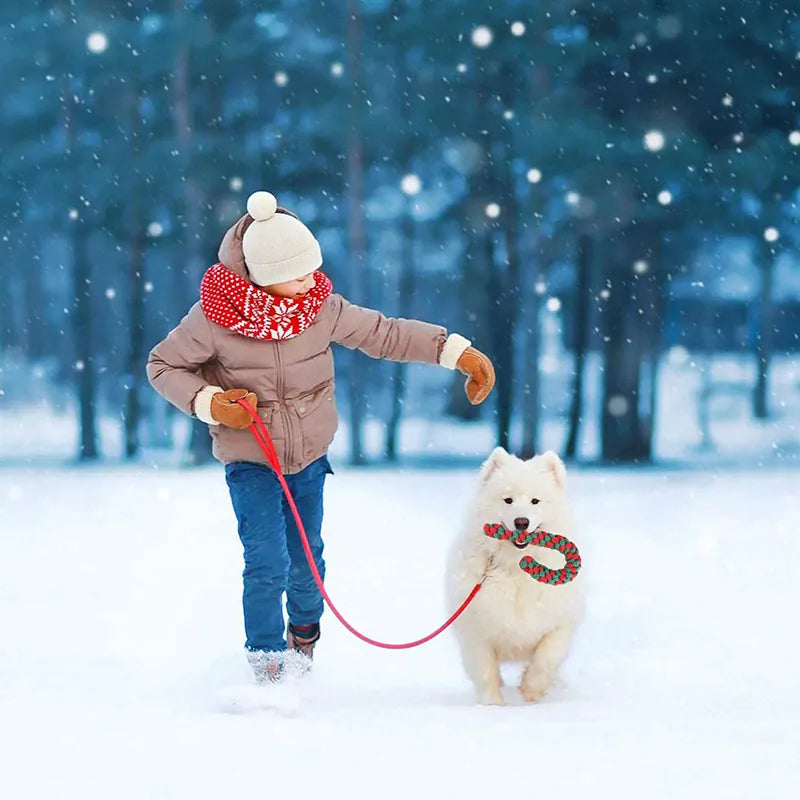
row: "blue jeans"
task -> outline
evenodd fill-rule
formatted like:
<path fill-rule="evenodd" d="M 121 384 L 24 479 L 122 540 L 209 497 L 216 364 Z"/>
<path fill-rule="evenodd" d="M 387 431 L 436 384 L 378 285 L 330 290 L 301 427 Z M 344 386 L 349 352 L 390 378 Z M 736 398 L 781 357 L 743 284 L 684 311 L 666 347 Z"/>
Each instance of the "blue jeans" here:
<path fill-rule="evenodd" d="M 318 623 L 323 611 L 323 600 L 310 571 L 294 519 L 277 478 L 269 466 L 249 462 L 234 462 L 226 465 L 226 479 L 238 525 L 238 532 L 244 549 L 243 604 L 247 648 L 251 650 L 286 650 L 283 594 L 287 594 L 287 609 L 290 621 L 298 626 Z M 321 528 L 323 513 L 323 491 L 326 474 L 333 474 L 327 456 L 322 456 L 297 474 L 285 476 L 305 528 L 317 567 L 324 579 L 325 572 Z"/>

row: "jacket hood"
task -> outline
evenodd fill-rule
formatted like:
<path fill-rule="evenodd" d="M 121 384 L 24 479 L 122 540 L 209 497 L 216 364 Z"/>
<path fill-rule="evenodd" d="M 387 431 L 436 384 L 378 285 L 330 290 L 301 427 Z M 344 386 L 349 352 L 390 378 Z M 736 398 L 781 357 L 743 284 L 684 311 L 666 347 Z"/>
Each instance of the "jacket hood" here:
<path fill-rule="evenodd" d="M 250 276 L 245 263 L 242 244 L 245 231 L 254 220 L 249 214 L 245 214 L 227 230 L 223 238 L 218 251 L 218 259 L 225 267 L 246 280 L 250 280 Z"/>

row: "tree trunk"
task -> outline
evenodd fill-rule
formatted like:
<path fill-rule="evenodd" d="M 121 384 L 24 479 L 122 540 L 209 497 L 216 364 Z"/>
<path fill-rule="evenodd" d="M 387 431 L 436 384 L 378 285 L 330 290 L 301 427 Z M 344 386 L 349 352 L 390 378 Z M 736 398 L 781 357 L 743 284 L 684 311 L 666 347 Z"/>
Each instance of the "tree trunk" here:
<path fill-rule="evenodd" d="M 75 363 L 79 409 L 79 444 L 78 457 L 80 461 L 88 461 L 97 459 L 99 455 L 96 424 L 96 384 L 94 370 L 92 338 L 92 310 L 91 295 L 92 291 L 91 272 L 88 250 L 88 242 L 89 234 L 86 221 L 80 219 L 75 222 L 73 230 L 73 293 L 75 305 L 72 319 L 75 348 Z"/>
<path fill-rule="evenodd" d="M 759 245 L 759 261 L 761 281 L 758 308 L 758 318 L 755 347 L 756 365 L 756 381 L 753 394 L 753 416 L 757 419 L 765 419 L 769 417 L 768 391 L 770 363 L 772 352 L 773 300 L 774 269 L 775 255 L 772 248 L 765 242 Z"/>
<path fill-rule="evenodd" d="M 710 350 L 706 350 L 700 377 L 701 384 L 698 394 L 698 424 L 700 431 L 700 450 L 711 451 L 715 450 L 711 430 L 710 402 L 713 394 L 712 371 L 712 361 L 713 355 Z"/>
<path fill-rule="evenodd" d="M 647 460 L 653 460 L 658 408 L 658 388 L 660 364 L 667 305 L 667 271 L 663 266 L 662 244 L 660 238 L 653 240 L 653 253 L 652 257 L 653 267 L 650 285 L 651 296 L 649 302 L 643 307 L 648 308 L 645 352 L 649 363 L 648 411 L 645 432 L 647 447 Z"/>
<path fill-rule="evenodd" d="M 44 329 L 43 310 L 41 301 L 42 281 L 42 262 L 37 252 L 22 271 L 24 306 L 24 322 L 23 326 L 26 358 L 33 361 L 45 356 L 46 348 L 44 340 Z"/>
<path fill-rule="evenodd" d="M 492 257 L 493 249 L 488 239 L 488 232 L 473 229 L 465 234 L 466 248 L 462 263 L 462 270 L 460 282 L 460 301 L 461 317 L 464 321 L 463 333 L 480 349 L 488 349 L 490 331 L 487 330 L 488 300 L 484 289 L 486 278 L 486 271 L 491 269 L 491 261 L 486 259 Z M 445 413 L 461 421 L 475 421 L 480 415 L 481 407 L 470 404 L 464 390 L 465 377 L 459 372 L 455 371 L 449 387 Z"/>
<path fill-rule="evenodd" d="M 519 210 L 511 167 L 514 149 L 506 136 L 505 155 L 500 173 L 502 206 L 500 220 L 506 259 L 505 265 L 501 266 L 495 257 L 496 283 L 500 288 L 499 302 L 495 313 L 489 315 L 498 347 L 496 353 L 499 359 L 496 371 L 497 438 L 502 447 L 509 448 L 513 412 L 514 386 L 513 380 L 516 373 L 515 344 L 521 292 L 520 281 L 519 228 Z M 513 97 L 509 96 L 507 100 L 509 108 L 513 107 Z M 513 75 L 507 75 L 507 83 L 513 83 Z"/>
<path fill-rule="evenodd" d="M 524 459 L 532 458 L 536 454 L 538 446 L 540 398 L 540 378 L 539 367 L 541 340 L 540 319 L 540 297 L 535 287 L 541 276 L 541 262 L 532 260 L 531 275 L 525 279 L 525 297 L 522 330 L 524 345 L 522 364 L 523 373 L 522 434 L 520 457 Z"/>
<path fill-rule="evenodd" d="M 15 308 L 20 305 L 16 289 L 22 284 L 24 273 L 31 268 L 33 264 L 24 264 L 24 270 L 22 266 L 22 260 L 14 257 L 15 251 L 10 242 L 16 234 L 6 237 L 0 237 L 0 262 L 6 265 L 7 277 L 0 288 L 0 352 L 20 345 L 22 341 L 20 334 L 20 326 Z"/>
<path fill-rule="evenodd" d="M 468 229 L 464 232 L 465 247 L 460 285 L 460 306 L 465 327 L 462 332 L 480 349 L 494 348 L 494 330 L 489 318 L 498 312 L 485 290 L 494 278 L 494 247 L 491 239 L 494 223 L 490 223 L 485 213 L 491 194 L 493 136 L 488 127 L 490 90 L 486 70 L 475 55 L 474 74 L 480 76 L 475 92 L 473 125 L 479 136 L 482 152 L 482 165 L 470 180 L 470 189 L 464 206 Z M 456 370 L 449 391 L 446 413 L 462 421 L 474 421 L 480 416 L 481 408 L 470 403 L 464 391 L 464 377 Z M 489 358 L 496 359 L 494 352 L 488 352 Z"/>
<path fill-rule="evenodd" d="M 501 206 L 499 219 L 505 252 L 505 264 L 495 263 L 497 282 L 501 288 L 500 303 L 496 313 L 489 318 L 499 330 L 500 362 L 504 369 L 497 372 L 497 439 L 507 450 L 511 439 L 511 428 L 514 412 L 514 378 L 516 371 L 515 344 L 520 301 L 519 205 L 512 166 L 515 148 L 512 128 L 503 124 L 498 140 L 502 147 L 499 163 L 493 165 Z M 514 109 L 516 105 L 516 88 L 519 79 L 514 61 L 505 61 L 500 70 L 499 95 L 506 109 Z"/>
<path fill-rule="evenodd" d="M 650 442 L 640 417 L 640 390 L 644 344 L 643 322 L 639 310 L 642 305 L 633 272 L 628 243 L 611 243 L 607 250 L 616 254 L 616 260 L 606 268 L 606 285 L 611 289 L 604 311 L 604 360 L 601 427 L 602 459 L 612 463 L 638 462 L 650 459 Z"/>
<path fill-rule="evenodd" d="M 171 89 L 174 133 L 179 153 L 180 177 L 184 179 L 183 212 L 180 228 L 184 235 L 178 238 L 178 250 L 184 255 L 173 269 L 173 287 L 181 311 L 185 310 L 196 295 L 203 261 L 201 250 L 203 196 L 198 183 L 193 174 L 192 153 L 194 130 L 192 114 L 191 81 L 191 47 L 184 39 L 180 41 L 175 57 L 175 67 L 172 74 Z M 193 420 L 188 448 L 184 463 L 191 467 L 212 461 L 212 444 L 207 425 L 198 420 Z M 179 26 L 186 13 L 184 0 L 172 0 L 172 15 Z"/>
<path fill-rule="evenodd" d="M 347 43 L 348 73 L 351 79 L 350 88 L 350 114 L 347 139 L 348 211 L 348 236 L 350 260 L 348 266 L 350 300 L 355 303 L 364 303 L 365 244 L 363 214 L 363 183 L 364 157 L 362 135 L 362 108 L 364 100 L 361 91 L 361 78 L 363 41 L 360 3 L 356 0 L 348 0 Z M 356 466 L 366 462 L 363 446 L 362 431 L 365 414 L 365 371 L 362 356 L 354 351 L 349 358 L 348 397 L 350 412 L 350 462 Z"/>
<path fill-rule="evenodd" d="M 513 364 L 513 338 L 512 327 L 513 309 L 509 307 L 510 294 L 504 284 L 503 277 L 500 272 L 496 250 L 495 232 L 489 229 L 484 237 L 486 271 L 485 280 L 485 292 L 489 305 L 489 334 L 492 347 L 491 353 L 496 375 L 496 443 L 506 449 L 510 448 L 510 434 Z"/>
<path fill-rule="evenodd" d="M 584 234 L 579 237 L 577 256 L 577 279 L 574 309 L 574 369 L 571 395 L 571 401 L 568 418 L 568 435 L 565 447 L 565 459 L 576 459 L 581 418 L 585 360 L 590 314 L 591 268 L 593 252 L 591 236 Z"/>
<path fill-rule="evenodd" d="M 94 371 L 92 339 L 92 325 L 93 313 L 91 300 L 92 286 L 88 247 L 89 239 L 88 216 L 94 212 L 80 208 L 71 224 L 72 255 L 73 259 L 72 279 L 73 311 L 71 315 L 79 418 L 78 460 L 83 461 L 96 460 L 99 455 L 96 420 L 96 385 Z M 76 95 L 74 77 L 69 75 L 64 95 L 63 120 L 65 132 L 65 155 L 67 164 L 76 157 L 75 149 L 75 130 L 78 125 Z M 72 166 L 71 177 L 73 196 L 81 197 L 80 174 L 76 165 Z"/>
<path fill-rule="evenodd" d="M 513 378 L 515 374 L 514 341 L 519 298 L 517 283 L 518 265 L 518 254 L 516 248 L 517 229 L 510 222 L 508 227 L 503 230 L 509 264 L 501 277 L 497 256 L 493 252 L 493 240 L 488 236 L 487 260 L 492 259 L 494 263 L 494 278 L 486 289 L 493 310 L 490 319 L 493 348 L 493 357 L 496 374 L 496 419 L 497 443 L 506 449 L 510 448 L 510 433 L 513 411 Z M 513 260 L 514 266 L 510 265 Z"/>
<path fill-rule="evenodd" d="M 140 391 L 141 381 L 144 370 L 144 229 L 142 206 L 142 188 L 138 172 L 142 143 L 141 116 L 139 112 L 139 89 L 135 79 L 131 77 L 130 92 L 130 124 L 133 166 L 130 193 L 129 226 L 129 247 L 130 253 L 129 276 L 129 345 L 127 373 L 124 386 L 125 392 L 125 407 L 124 418 L 125 458 L 129 460 L 135 457 L 139 450 L 139 425 L 141 414 Z"/>
<path fill-rule="evenodd" d="M 409 197 L 403 218 L 402 257 L 398 291 L 398 317 L 411 317 L 411 307 L 414 285 L 414 224 L 411 209 L 413 202 Z M 387 428 L 387 434 L 385 452 L 386 459 L 393 462 L 397 460 L 397 442 L 402 412 L 407 364 L 398 362 L 392 365 L 393 372 L 391 413 Z"/>
<path fill-rule="evenodd" d="M 136 232 L 132 232 L 130 243 L 130 273 L 129 294 L 130 344 L 127 375 L 125 383 L 125 412 L 124 416 L 125 438 L 125 459 L 133 459 L 139 452 L 139 425 L 141 417 L 140 389 L 145 360 L 144 331 L 144 243 L 141 225 Z"/>

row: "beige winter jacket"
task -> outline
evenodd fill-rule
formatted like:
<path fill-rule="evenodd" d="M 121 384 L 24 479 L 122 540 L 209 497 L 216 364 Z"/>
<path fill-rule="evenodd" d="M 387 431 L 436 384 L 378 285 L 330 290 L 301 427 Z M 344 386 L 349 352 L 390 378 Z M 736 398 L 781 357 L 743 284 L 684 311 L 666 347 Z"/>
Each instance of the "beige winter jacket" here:
<path fill-rule="evenodd" d="M 338 426 L 334 395 L 334 365 L 330 346 L 332 342 L 362 351 L 372 357 L 397 361 L 439 364 L 452 369 L 469 342 L 457 334 L 448 336 L 442 327 L 415 320 L 385 318 L 380 312 L 353 305 L 338 294 L 332 294 L 324 303 L 312 325 L 304 333 L 287 340 L 258 340 L 239 335 L 207 319 L 198 301 L 176 327 L 150 353 L 147 364 L 147 377 L 156 391 L 177 408 L 210 424 L 214 456 L 222 462 L 247 461 L 267 463 L 249 429 L 237 430 L 217 424 L 210 413 L 211 396 L 222 389 L 246 388 L 258 396 L 258 411 L 275 444 L 285 474 L 296 473 L 327 452 Z M 226 233 L 219 251 L 219 261 L 238 275 L 249 279 L 242 252 L 242 237 L 251 219 L 245 215 Z"/>

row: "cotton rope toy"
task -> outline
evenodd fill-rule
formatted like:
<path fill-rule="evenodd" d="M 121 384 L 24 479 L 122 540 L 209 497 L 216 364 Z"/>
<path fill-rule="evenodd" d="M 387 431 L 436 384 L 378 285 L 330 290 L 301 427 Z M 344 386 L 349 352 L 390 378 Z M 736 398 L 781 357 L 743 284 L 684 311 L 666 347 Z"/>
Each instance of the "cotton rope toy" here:
<path fill-rule="evenodd" d="M 556 570 L 550 569 L 539 563 L 531 556 L 524 556 L 519 563 L 519 568 L 541 583 L 553 585 L 561 585 L 571 582 L 576 576 L 581 567 L 581 558 L 577 546 L 564 536 L 548 533 L 537 529 L 532 532 L 507 529 L 502 523 L 491 524 L 487 523 L 483 528 L 485 535 L 498 540 L 511 540 L 517 547 L 523 547 L 529 544 L 557 551 L 564 555 L 566 562 L 564 567 Z"/>

